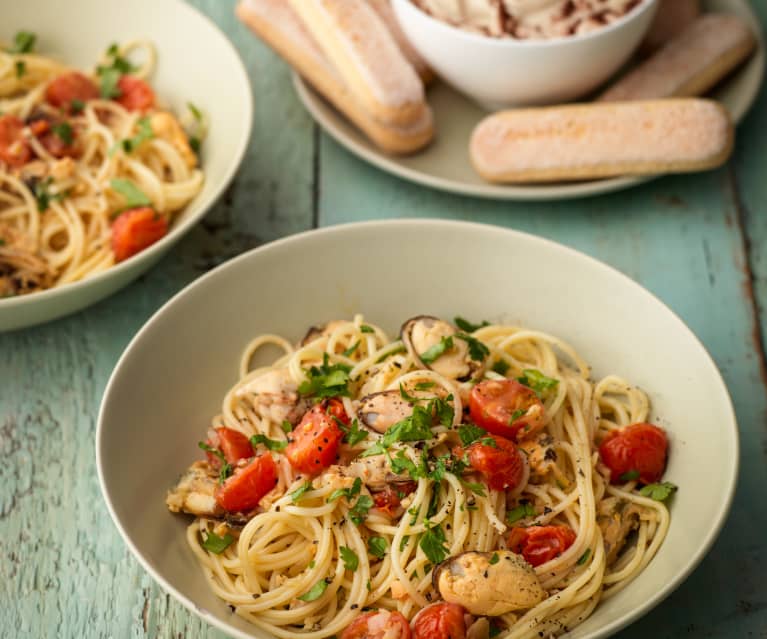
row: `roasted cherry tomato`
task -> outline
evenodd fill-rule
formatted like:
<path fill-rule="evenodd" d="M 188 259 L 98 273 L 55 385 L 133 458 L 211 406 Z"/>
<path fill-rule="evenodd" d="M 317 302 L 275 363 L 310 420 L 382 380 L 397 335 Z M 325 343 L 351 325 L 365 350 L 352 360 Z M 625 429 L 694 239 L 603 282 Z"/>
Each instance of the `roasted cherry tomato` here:
<path fill-rule="evenodd" d="M 220 449 L 228 463 L 233 464 L 237 463 L 241 459 L 245 459 L 253 456 L 254 452 L 253 448 L 248 438 L 238 431 L 225 427 L 215 429 L 215 434 L 212 438 L 208 440 L 207 444 L 213 448 Z M 220 458 L 213 453 L 207 452 L 206 454 L 210 463 L 214 468 L 218 468 L 221 463 Z"/>
<path fill-rule="evenodd" d="M 144 249 L 157 241 L 167 234 L 168 228 L 168 221 L 164 216 L 160 215 L 151 207 L 142 207 L 123 211 L 112 224 L 112 248 L 117 262 L 123 261 Z"/>
<path fill-rule="evenodd" d="M 534 391 L 515 380 L 508 379 L 504 380 L 485 380 L 475 385 L 471 391 L 469 404 L 471 418 L 477 425 L 497 435 L 518 441 L 540 430 L 544 423 L 544 406 Z"/>
<path fill-rule="evenodd" d="M 78 155 L 79 151 L 75 143 L 77 134 L 74 128 L 66 122 L 61 122 L 52 124 L 41 120 L 38 120 L 30 125 L 30 129 L 37 136 L 41 143 L 50 154 L 57 158 L 70 157 L 74 157 Z M 62 128 L 57 128 L 57 126 L 62 127 L 69 127 L 68 129 Z"/>
<path fill-rule="evenodd" d="M 572 545 L 576 538 L 575 532 L 567 526 L 532 526 L 528 527 L 513 527 L 507 538 L 507 547 L 513 552 L 522 555 L 527 562 L 534 566 L 538 566 L 559 556 Z"/>
<path fill-rule="evenodd" d="M 321 404 L 328 415 L 337 419 L 346 425 L 349 425 L 350 419 L 346 412 L 342 401 L 336 398 L 325 399 Z"/>
<path fill-rule="evenodd" d="M 465 449 L 459 447 L 455 451 L 455 456 L 461 458 L 467 453 L 470 466 L 483 475 L 489 487 L 495 490 L 515 489 L 522 479 L 524 471 L 524 463 L 520 453 L 515 444 L 504 438 L 493 435 L 489 435 L 472 443 Z M 492 439 L 495 445 L 490 444 L 486 439 Z"/>
<path fill-rule="evenodd" d="M 119 104 L 131 111 L 144 111 L 154 106 L 155 100 L 155 94 L 151 87 L 143 80 L 134 76 L 128 75 L 122 75 L 118 81 L 117 86 L 120 93 L 115 99 Z"/>
<path fill-rule="evenodd" d="M 89 100 L 96 99 L 100 96 L 99 89 L 91 79 L 79 72 L 74 71 L 60 75 L 49 84 L 46 90 L 45 100 L 54 106 L 66 110 L 71 113 L 77 110 L 73 105 L 79 102 L 84 103 Z"/>
<path fill-rule="evenodd" d="M 216 491 L 216 499 L 219 505 L 229 512 L 246 512 L 255 508 L 259 502 L 276 484 L 278 480 L 278 472 L 277 465 L 269 453 L 254 458 L 254 459 L 245 466 L 235 469 L 234 474 L 226 480 Z"/>
<path fill-rule="evenodd" d="M 400 613 L 396 611 L 379 610 L 365 613 L 355 618 L 340 635 L 340 639 L 410 639 L 411 633 L 407 619 Z"/>
<path fill-rule="evenodd" d="M 285 454 L 295 470 L 307 475 L 314 475 L 320 472 L 335 462 L 343 433 L 334 418 L 328 414 L 327 409 L 329 405 L 324 402 L 316 405 L 305 414 L 299 424 L 289 435 L 290 442 L 285 450 Z"/>
<path fill-rule="evenodd" d="M 667 458 L 668 441 L 665 432 L 660 428 L 650 423 L 637 423 L 613 431 L 605 437 L 599 448 L 600 456 L 605 465 L 611 470 L 610 477 L 611 483 L 620 483 L 628 480 L 638 473 L 638 480 L 645 484 L 650 484 L 660 480 L 665 469 Z"/>
<path fill-rule="evenodd" d="M 465 639 L 466 635 L 465 611 L 463 607 L 457 604 L 441 602 L 429 606 L 421 610 L 413 620 L 412 627 L 414 639 Z"/>
<path fill-rule="evenodd" d="M 9 114 L 0 117 L 0 160 L 13 167 L 20 167 L 27 163 L 32 157 L 32 152 L 27 140 L 23 137 L 24 122 L 16 116 Z"/>
<path fill-rule="evenodd" d="M 404 496 L 413 492 L 418 485 L 414 482 L 407 482 L 395 485 L 394 487 L 388 486 L 382 491 L 373 494 L 373 499 L 375 504 L 375 508 L 391 518 L 395 515 L 397 509 L 400 505 L 401 499 L 400 495 Z"/>

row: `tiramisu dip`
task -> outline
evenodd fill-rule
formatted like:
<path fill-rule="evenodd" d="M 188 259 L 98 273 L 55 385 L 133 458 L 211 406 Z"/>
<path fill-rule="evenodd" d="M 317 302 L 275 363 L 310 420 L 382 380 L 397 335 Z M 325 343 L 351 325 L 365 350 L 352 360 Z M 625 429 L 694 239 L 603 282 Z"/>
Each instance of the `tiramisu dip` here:
<path fill-rule="evenodd" d="M 587 33 L 601 28 L 621 18 L 645 0 L 411 0 L 421 9 L 435 18 L 460 28 L 493 37 L 510 37 L 520 39 L 542 39 L 563 37 Z"/>

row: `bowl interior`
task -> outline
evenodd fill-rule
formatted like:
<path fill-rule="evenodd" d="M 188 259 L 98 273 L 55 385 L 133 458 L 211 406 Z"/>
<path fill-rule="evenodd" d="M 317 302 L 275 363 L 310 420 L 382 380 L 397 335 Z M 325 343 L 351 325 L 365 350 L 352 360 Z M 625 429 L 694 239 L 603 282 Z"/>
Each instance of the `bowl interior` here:
<path fill-rule="evenodd" d="M 517 323 L 556 334 L 571 343 L 593 365 L 595 375 L 620 374 L 650 392 L 654 419 L 669 430 L 672 449 L 667 478 L 681 487 L 672 506 L 672 527 L 658 555 L 634 583 L 600 607 L 571 636 L 597 638 L 615 631 L 666 597 L 700 560 L 713 541 L 725 517 L 734 488 L 738 454 L 736 427 L 729 397 L 717 369 L 697 339 L 667 307 L 627 277 L 588 257 L 543 239 L 490 226 L 454 222 L 414 220 L 341 226 L 290 237 L 243 255 L 208 274 L 180 293 L 151 319 L 124 353 L 105 392 L 98 423 L 97 454 L 102 490 L 119 530 L 140 561 L 165 588 L 192 610 L 234 636 L 268 636 L 237 617 L 211 593 L 183 536 L 188 519 L 167 513 L 164 504 L 165 491 L 198 453 L 196 445 L 236 377 L 240 351 L 255 334 L 274 331 L 297 341 L 311 324 L 359 312 L 394 335 L 404 318 L 423 313 Z M 703 475 L 695 471 L 702 466 L 710 470 Z"/>
<path fill-rule="evenodd" d="M 0 40 L 10 42 L 17 30 L 28 30 L 37 34 L 36 51 L 42 55 L 53 57 L 72 67 L 89 70 L 95 66 L 104 50 L 112 43 L 137 39 L 148 40 L 154 44 L 157 54 L 156 69 L 149 79 L 161 103 L 178 113 L 182 113 L 187 102 L 192 102 L 206 114 L 210 123 L 208 139 L 202 145 L 201 166 L 205 174 L 204 188 L 194 200 L 177 215 L 167 236 L 136 256 L 96 276 L 62 288 L 0 301 L 0 310 L 37 303 L 65 292 L 74 294 L 77 289 L 134 267 L 138 261 L 148 265 L 204 214 L 229 182 L 242 158 L 250 135 L 252 120 L 252 100 L 249 81 L 242 62 L 230 42 L 210 20 L 184 2 L 172 0 L 157 3 L 152 0 L 133 0 L 129 3 L 106 3 L 99 0 L 67 0 L 65 21 L 59 11 L 52 11 L 49 0 L 25 0 L 24 2 L 0 3 Z"/>

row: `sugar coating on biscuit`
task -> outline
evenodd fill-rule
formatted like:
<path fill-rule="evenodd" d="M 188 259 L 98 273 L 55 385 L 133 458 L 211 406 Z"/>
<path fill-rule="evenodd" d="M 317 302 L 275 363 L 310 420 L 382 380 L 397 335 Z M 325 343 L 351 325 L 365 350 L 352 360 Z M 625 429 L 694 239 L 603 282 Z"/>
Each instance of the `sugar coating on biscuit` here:
<path fill-rule="evenodd" d="M 475 129 L 471 142 L 471 154 L 476 167 L 483 175 L 491 176 L 520 172 L 581 168 L 609 164 L 622 165 L 656 163 L 662 164 L 696 162 L 717 156 L 727 147 L 730 137 L 730 122 L 720 106 L 706 100 L 687 99 L 647 102 L 597 104 L 509 111 L 489 116 Z"/>

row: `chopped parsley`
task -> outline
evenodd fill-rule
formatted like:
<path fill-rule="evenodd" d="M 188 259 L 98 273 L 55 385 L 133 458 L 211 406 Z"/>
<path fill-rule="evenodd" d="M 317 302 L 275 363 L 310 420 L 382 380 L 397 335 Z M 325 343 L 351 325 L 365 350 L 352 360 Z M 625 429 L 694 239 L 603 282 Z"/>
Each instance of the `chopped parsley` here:
<path fill-rule="evenodd" d="M 389 459 L 390 465 L 393 473 L 400 475 L 407 473 L 411 478 L 416 479 L 423 475 L 418 467 L 407 455 L 404 450 L 399 450 L 393 459 L 390 455 Z"/>
<path fill-rule="evenodd" d="M 359 339 L 358 341 L 345 350 L 344 350 L 342 354 L 346 357 L 350 357 L 358 348 L 360 344 L 360 343 Z"/>
<path fill-rule="evenodd" d="M 639 493 L 643 496 L 648 497 L 654 500 L 663 502 L 676 492 L 678 488 L 676 485 L 670 482 L 662 482 L 658 483 L 649 484 L 640 489 Z"/>
<path fill-rule="evenodd" d="M 378 558 L 382 558 L 385 556 L 387 548 L 387 543 L 385 538 L 377 536 L 373 536 L 368 541 L 368 549 L 370 554 Z"/>
<path fill-rule="evenodd" d="M 26 66 L 26 62 L 23 60 L 17 60 L 15 63 L 15 74 L 17 79 L 19 79 L 26 75 L 27 70 Z"/>
<path fill-rule="evenodd" d="M 364 429 L 360 428 L 358 420 L 355 418 L 348 427 L 339 420 L 337 423 L 344 434 L 343 441 L 353 446 L 366 439 L 369 433 Z"/>
<path fill-rule="evenodd" d="M 620 480 L 625 482 L 637 480 L 640 476 L 640 472 L 636 469 L 632 469 L 620 475 Z"/>
<path fill-rule="evenodd" d="M 538 393 L 542 393 L 557 387 L 559 383 L 559 380 L 548 377 L 538 370 L 532 369 L 524 369 L 522 376 L 518 378 L 519 382 L 533 389 Z"/>
<path fill-rule="evenodd" d="M 323 353 L 323 363 L 319 366 L 313 366 L 306 371 L 307 379 L 301 383 L 298 389 L 300 394 L 320 398 L 342 396 L 349 397 L 351 393 L 348 387 L 350 367 L 342 363 L 330 364 L 328 354 Z"/>
<path fill-rule="evenodd" d="M 461 483 L 468 488 L 477 495 L 482 497 L 486 497 L 485 487 L 482 483 L 465 481 L 461 478 Z"/>
<path fill-rule="evenodd" d="M 505 376 L 511 366 L 505 360 L 499 359 L 492 365 L 491 370 L 492 370 L 500 375 Z"/>
<path fill-rule="evenodd" d="M 477 361 L 483 361 L 488 356 L 490 352 L 487 346 L 479 340 L 465 333 L 457 333 L 456 337 L 463 340 L 467 343 L 471 359 Z"/>
<path fill-rule="evenodd" d="M 506 519 L 507 523 L 512 524 L 520 520 L 528 517 L 532 517 L 536 515 L 536 511 L 533 505 L 527 502 L 518 505 L 507 512 Z"/>
<path fill-rule="evenodd" d="M 420 382 L 415 385 L 415 390 L 420 391 L 428 390 L 429 389 L 435 386 L 435 382 L 427 381 L 425 382 Z M 399 388 L 402 388 L 401 384 Z"/>
<path fill-rule="evenodd" d="M 464 446 L 467 446 L 475 441 L 488 435 L 487 431 L 473 424 L 460 425 L 458 429 L 458 433 L 461 441 Z"/>
<path fill-rule="evenodd" d="M 410 540 L 410 536 L 404 536 L 400 541 L 399 550 L 402 553 L 407 546 Z"/>
<path fill-rule="evenodd" d="M 496 619 L 490 618 L 489 628 L 488 639 L 493 639 L 499 635 L 504 629 L 499 625 L 497 625 Z"/>
<path fill-rule="evenodd" d="M 43 180 L 37 181 L 32 188 L 32 190 L 36 200 L 38 211 L 43 212 L 49 208 L 50 202 L 55 201 L 59 201 L 66 197 L 66 192 L 62 193 L 51 193 L 49 189 L 53 181 L 51 177 L 48 177 Z"/>
<path fill-rule="evenodd" d="M 268 450 L 275 451 L 282 451 L 288 446 L 288 442 L 284 440 L 276 440 L 268 438 L 262 434 L 256 434 L 251 437 L 250 440 L 251 445 L 255 448 L 259 444 L 264 445 Z"/>
<path fill-rule="evenodd" d="M 203 121 L 203 116 L 201 111 L 196 105 L 191 102 L 187 102 L 187 107 L 194 118 L 198 123 Z"/>
<path fill-rule="evenodd" d="M 407 352 L 405 345 L 401 345 L 385 353 L 378 358 L 375 363 L 381 363 L 391 356 Z"/>
<path fill-rule="evenodd" d="M 293 426 L 288 420 L 283 420 L 281 424 L 281 428 L 286 434 L 292 431 L 294 427 Z"/>
<path fill-rule="evenodd" d="M 85 103 L 81 100 L 77 99 L 73 99 L 70 103 L 70 109 L 73 114 L 78 114 L 83 111 L 85 107 Z"/>
<path fill-rule="evenodd" d="M 340 556 L 344 563 L 346 569 L 354 572 L 358 567 L 359 563 L 359 559 L 357 555 L 354 551 L 349 548 L 345 546 L 340 546 L 339 549 Z"/>
<path fill-rule="evenodd" d="M 322 596 L 327 588 L 328 582 L 324 579 L 318 582 L 306 593 L 297 598 L 303 601 L 308 602 L 314 601 Z"/>
<path fill-rule="evenodd" d="M 206 537 L 202 543 L 202 547 L 215 554 L 220 554 L 233 543 L 234 539 L 229 533 L 225 533 L 223 537 L 221 537 L 212 532 L 208 532 Z"/>
<path fill-rule="evenodd" d="M 368 495 L 360 495 L 360 496 L 355 504 L 349 511 L 350 520 L 354 523 L 358 525 L 362 524 L 366 518 L 369 510 L 374 504 L 373 499 Z"/>
<path fill-rule="evenodd" d="M 14 36 L 14 45 L 6 51 L 9 53 L 24 54 L 33 52 L 36 40 L 36 34 L 26 31 L 19 31 Z"/>
<path fill-rule="evenodd" d="M 125 153 L 130 153 L 141 145 L 145 141 L 155 137 L 149 117 L 144 116 L 136 122 L 138 131 L 133 137 L 124 139 L 117 143 L 109 152 L 114 152 L 116 148 L 121 147 Z"/>
<path fill-rule="evenodd" d="M 490 323 L 484 320 L 479 324 L 475 324 L 463 318 L 459 317 L 455 317 L 454 322 L 458 328 L 468 333 L 472 333 L 479 329 L 490 325 Z"/>
<path fill-rule="evenodd" d="M 290 493 L 291 499 L 293 503 L 298 503 L 302 498 L 305 493 L 313 488 L 311 480 L 308 480 L 303 484 L 296 490 Z"/>
<path fill-rule="evenodd" d="M 436 459 L 434 465 L 433 469 L 429 472 L 428 476 L 432 481 L 439 482 L 443 479 L 447 470 L 447 460 L 451 459 L 450 455 L 445 455 Z"/>
<path fill-rule="evenodd" d="M 120 55 L 118 44 L 112 44 L 108 49 L 106 54 L 109 59 L 109 65 L 99 65 L 96 70 L 100 80 L 100 93 L 102 97 L 108 99 L 120 97 L 122 93 L 118 85 L 120 79 L 123 75 L 135 71 L 136 67 L 130 63 L 127 59 Z"/>
<path fill-rule="evenodd" d="M 72 144 L 73 140 L 73 130 L 71 126 L 68 122 L 61 122 L 52 126 L 52 131 L 64 144 L 68 146 Z"/>
<path fill-rule="evenodd" d="M 523 409 L 516 409 L 512 414 L 509 419 L 509 423 L 508 421 L 509 426 L 513 425 L 514 422 L 525 415 L 527 411 Z"/>
<path fill-rule="evenodd" d="M 446 336 L 441 338 L 439 342 L 428 349 L 419 355 L 421 361 L 425 364 L 429 364 L 433 362 L 445 353 L 454 347 L 453 336 Z"/>
<path fill-rule="evenodd" d="M 491 556 L 491 557 L 489 561 L 490 565 L 494 565 L 500 562 L 500 558 L 497 552 Z"/>
<path fill-rule="evenodd" d="M 144 206 L 148 206 L 152 203 L 149 197 L 137 187 L 135 183 L 129 179 L 123 178 L 113 178 L 110 183 L 111 188 L 125 199 L 125 208 L 129 209 Z"/>
<path fill-rule="evenodd" d="M 575 565 L 583 565 L 588 559 L 591 553 L 591 548 L 587 548 L 577 561 Z"/>
<path fill-rule="evenodd" d="M 316 566 L 316 562 L 315 560 L 311 560 L 308 564 L 308 568 L 311 569 L 312 569 Z"/>
<path fill-rule="evenodd" d="M 360 331 L 363 333 L 373 333 L 375 332 L 373 328 L 370 326 L 364 324 L 360 326 Z"/>
<path fill-rule="evenodd" d="M 232 464 L 228 463 L 222 451 L 207 444 L 207 443 L 200 441 L 198 444 L 199 448 L 216 456 L 221 461 L 222 465 L 219 474 L 219 483 L 223 483 L 233 472 Z"/>
<path fill-rule="evenodd" d="M 421 398 L 408 394 L 401 382 L 399 386 L 400 395 L 404 400 L 410 403 L 415 403 L 421 401 L 425 401 L 426 398 Z"/>
<path fill-rule="evenodd" d="M 447 556 L 449 551 L 446 545 L 446 540 L 445 533 L 439 525 L 434 526 L 429 526 L 420 538 L 419 545 L 431 563 L 435 565 L 442 562 Z"/>
<path fill-rule="evenodd" d="M 344 496 L 349 501 L 360 493 L 362 485 L 361 478 L 357 477 L 350 488 L 337 489 L 332 492 L 326 501 L 330 503 Z"/>

